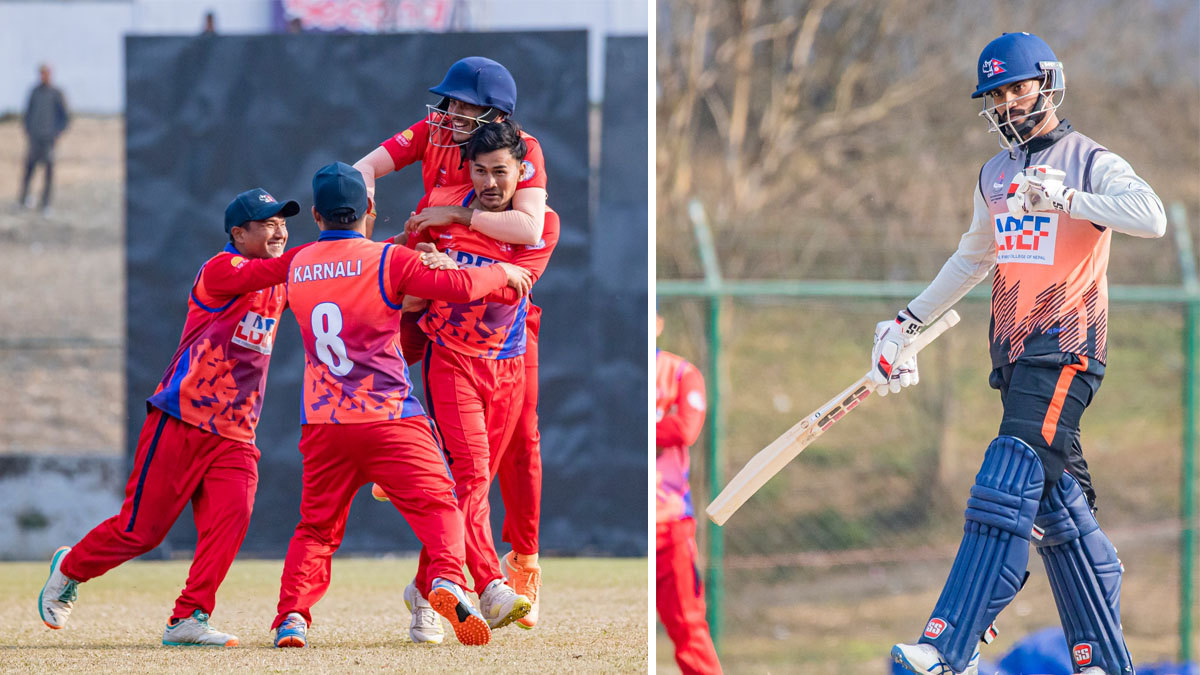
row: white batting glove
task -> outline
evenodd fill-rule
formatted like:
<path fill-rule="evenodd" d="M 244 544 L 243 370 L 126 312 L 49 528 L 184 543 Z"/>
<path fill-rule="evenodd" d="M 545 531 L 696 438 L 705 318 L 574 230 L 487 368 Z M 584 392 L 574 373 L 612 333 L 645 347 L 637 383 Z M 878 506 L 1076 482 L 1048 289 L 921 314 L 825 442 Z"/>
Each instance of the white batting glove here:
<path fill-rule="evenodd" d="M 895 363 L 901 350 L 915 339 L 924 324 L 913 316 L 906 310 L 902 310 L 894 320 L 880 322 L 876 327 L 872 353 L 871 378 L 875 383 L 874 392 L 882 397 L 890 393 L 897 393 L 904 387 L 917 384 L 920 380 L 915 356 L 903 363 Z"/>
<path fill-rule="evenodd" d="M 1075 190 L 1064 186 L 1065 172 L 1046 165 L 1034 165 L 1026 168 L 1024 174 L 1017 174 L 1010 185 L 1007 202 L 1010 213 L 1026 214 L 1031 212 L 1056 210 L 1069 213 L 1069 200 Z"/>

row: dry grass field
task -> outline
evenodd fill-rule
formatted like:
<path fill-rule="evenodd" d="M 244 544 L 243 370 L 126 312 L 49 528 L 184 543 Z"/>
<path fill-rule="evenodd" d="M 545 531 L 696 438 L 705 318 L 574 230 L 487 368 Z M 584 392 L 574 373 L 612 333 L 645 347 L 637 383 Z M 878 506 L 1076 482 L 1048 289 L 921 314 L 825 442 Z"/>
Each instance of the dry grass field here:
<path fill-rule="evenodd" d="M 647 672 L 646 559 L 550 559 L 543 562 L 545 578 L 540 623 L 530 632 L 509 626 L 495 633 L 491 644 L 481 648 L 461 646 L 450 632 L 442 645 L 415 645 L 408 638 L 409 613 L 403 606 L 401 591 L 415 570 L 415 558 L 335 558 L 331 590 L 315 608 L 307 649 L 275 650 L 269 626 L 274 616 L 281 560 L 239 560 L 221 588 L 211 622 L 216 628 L 239 635 L 241 647 L 225 649 L 161 647 L 162 628 L 187 573 L 188 561 L 130 562 L 79 587 L 79 599 L 67 628 L 55 632 L 41 625 L 35 602 L 48 570 L 47 563 L 7 563 L 0 566 L 0 672 L 134 672 L 157 673 L 210 672 L 284 672 L 329 673 L 377 671 L 416 673 L 538 672 L 639 673 Z"/>

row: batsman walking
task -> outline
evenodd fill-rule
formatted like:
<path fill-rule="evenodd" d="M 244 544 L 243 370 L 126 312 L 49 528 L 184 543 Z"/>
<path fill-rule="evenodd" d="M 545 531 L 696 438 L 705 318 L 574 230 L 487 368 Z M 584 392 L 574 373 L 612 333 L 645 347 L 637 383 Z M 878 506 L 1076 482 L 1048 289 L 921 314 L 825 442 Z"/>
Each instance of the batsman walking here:
<path fill-rule="evenodd" d="M 914 673 L 977 673 L 980 642 L 991 636 L 994 619 L 1024 585 L 1031 540 L 1045 565 L 1076 672 L 1091 675 L 1133 673 L 1132 662 L 1122 634 L 1119 593 L 1123 569 L 1111 542 L 1098 526 L 1094 513 L 1096 497 L 1080 444 L 1080 419 L 1101 384 L 1107 360 L 1107 269 L 1112 231 L 1139 237 L 1162 237 L 1166 219 L 1161 201 L 1124 159 L 1077 131 L 1057 113 L 1065 92 L 1064 68 L 1048 45 L 1031 33 L 1007 33 L 989 42 L 979 57 L 974 98 L 983 98 L 982 113 L 1004 148 L 982 166 L 974 192 L 974 217 L 956 250 L 930 285 L 893 319 L 877 325 L 872 360 L 877 393 L 884 395 L 917 382 L 917 360 L 896 364 L 896 357 L 929 318 L 941 315 L 995 268 L 991 301 L 989 385 L 1000 391 L 1003 412 L 997 437 L 988 446 L 967 503 L 963 538 L 943 591 L 917 643 L 894 645 L 892 659 Z"/>

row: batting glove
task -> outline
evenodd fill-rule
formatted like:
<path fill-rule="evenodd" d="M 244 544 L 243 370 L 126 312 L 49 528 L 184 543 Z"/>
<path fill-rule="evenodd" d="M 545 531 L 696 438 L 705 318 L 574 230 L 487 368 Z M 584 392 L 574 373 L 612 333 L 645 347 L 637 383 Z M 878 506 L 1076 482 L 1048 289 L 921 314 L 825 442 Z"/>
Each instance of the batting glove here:
<path fill-rule="evenodd" d="M 1007 202 L 1010 213 L 1024 214 L 1036 211 L 1046 211 L 1055 210 L 1069 213 L 1070 199 L 1075 190 L 1064 186 L 1065 172 L 1046 165 L 1034 165 L 1026 168 L 1024 174 L 1017 174 L 1010 185 Z"/>
<path fill-rule="evenodd" d="M 901 311 L 894 320 L 879 322 L 876 327 L 872 355 L 871 377 L 875 384 L 874 392 L 882 397 L 890 393 L 897 393 L 904 387 L 917 384 L 920 380 L 915 356 L 902 363 L 895 363 L 902 349 L 910 343 L 919 333 L 924 324 L 905 309 Z"/>

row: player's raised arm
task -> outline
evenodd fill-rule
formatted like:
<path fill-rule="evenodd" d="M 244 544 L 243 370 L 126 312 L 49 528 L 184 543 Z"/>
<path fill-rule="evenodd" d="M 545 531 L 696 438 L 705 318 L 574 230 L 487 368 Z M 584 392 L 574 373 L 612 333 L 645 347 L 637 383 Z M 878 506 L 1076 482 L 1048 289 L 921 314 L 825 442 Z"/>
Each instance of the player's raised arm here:
<path fill-rule="evenodd" d="M 705 418 L 706 396 L 704 381 L 698 369 L 686 361 L 680 364 L 677 372 L 670 374 L 677 382 L 677 396 L 672 405 L 656 423 L 656 446 L 660 448 L 667 447 L 690 446 L 696 442 L 702 430 Z"/>

